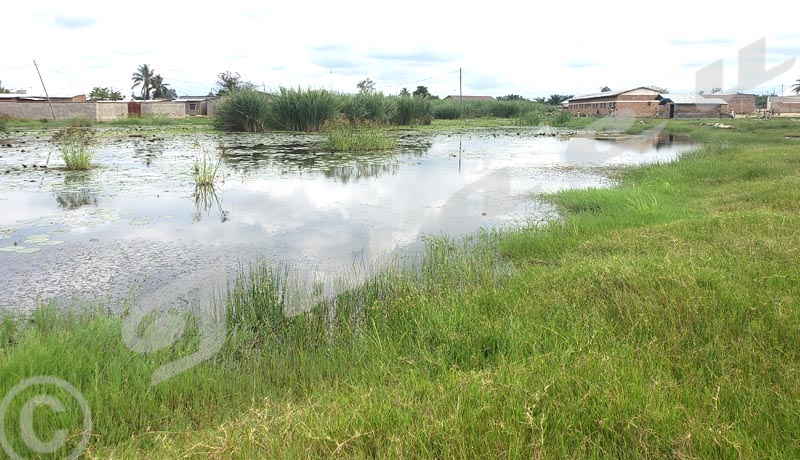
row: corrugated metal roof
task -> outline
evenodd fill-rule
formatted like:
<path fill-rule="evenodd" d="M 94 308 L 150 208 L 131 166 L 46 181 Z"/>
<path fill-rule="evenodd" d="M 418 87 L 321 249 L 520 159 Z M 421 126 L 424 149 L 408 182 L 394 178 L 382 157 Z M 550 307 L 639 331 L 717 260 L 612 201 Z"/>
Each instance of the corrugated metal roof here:
<path fill-rule="evenodd" d="M 568 100 L 573 101 L 581 100 L 598 98 L 603 97 L 612 97 L 620 95 L 628 92 L 633 91 L 640 89 L 652 90 L 658 92 L 654 88 L 648 87 L 643 86 L 641 87 L 631 88 L 619 91 L 610 91 L 590 94 L 577 96 Z"/>
<path fill-rule="evenodd" d="M 659 96 L 659 99 L 670 101 L 675 104 L 711 105 L 725 105 L 729 102 L 719 98 L 707 98 L 698 94 L 664 94 Z"/>

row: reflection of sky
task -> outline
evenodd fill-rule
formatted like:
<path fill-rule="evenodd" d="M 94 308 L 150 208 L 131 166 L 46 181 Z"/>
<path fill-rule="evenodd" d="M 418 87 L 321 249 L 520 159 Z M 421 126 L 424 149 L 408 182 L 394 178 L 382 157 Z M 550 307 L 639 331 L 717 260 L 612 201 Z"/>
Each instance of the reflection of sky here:
<path fill-rule="evenodd" d="M 530 201 L 528 194 L 608 184 L 593 167 L 670 160 L 680 154 L 681 146 L 654 148 L 653 142 L 636 138 L 626 141 L 569 140 L 489 131 L 460 135 L 417 135 L 428 148 L 426 154 L 418 151 L 334 157 L 313 151 L 312 136 L 303 136 L 300 142 L 289 142 L 277 135 L 249 139 L 253 145 L 245 156 L 236 152 L 235 167 L 222 165 L 228 176 L 216 191 L 216 197 L 198 208 L 192 195 L 193 187 L 183 176 L 192 159 L 189 148 L 172 139 L 168 145 L 148 149 L 148 163 L 142 162 L 141 147 L 129 146 L 114 150 L 119 166 L 106 164 L 88 179 L 77 182 L 77 189 L 68 188 L 74 181 L 54 182 L 49 193 L 24 189 L 24 183 L 14 191 L 0 192 L 0 227 L 18 227 L 14 241 L 24 240 L 23 236 L 61 227 L 71 231 L 59 238 L 70 244 L 87 244 L 88 240 L 113 241 L 194 242 L 198 247 L 239 245 L 258 248 L 277 260 L 323 269 L 351 264 L 359 257 L 371 258 L 418 241 L 421 233 L 457 235 L 472 232 L 481 226 L 494 226 L 515 218 L 539 218 L 547 209 Z M 73 190 L 87 193 L 93 186 L 92 200 L 76 201 L 74 209 L 59 207 L 58 197 Z M 286 154 L 286 145 L 304 150 L 306 168 L 294 165 Z M 0 253 L 0 259 L 14 257 L 17 263 L 25 263 L 23 256 Z M 234 138 L 238 149 L 250 138 L 238 136 Z M 48 258 L 47 249 L 27 257 Z M 268 144 L 281 141 L 277 156 Z M 118 184 L 142 181 L 129 189 Z M 11 240 L 0 240 L 3 247 Z M 364 164 L 381 166 L 364 168 Z"/>

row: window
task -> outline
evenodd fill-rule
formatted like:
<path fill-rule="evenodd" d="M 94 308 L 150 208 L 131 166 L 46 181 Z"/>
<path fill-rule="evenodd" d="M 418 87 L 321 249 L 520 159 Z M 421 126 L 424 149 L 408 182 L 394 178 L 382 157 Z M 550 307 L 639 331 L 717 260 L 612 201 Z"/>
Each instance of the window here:
<path fill-rule="evenodd" d="M 195 111 L 196 109 L 196 104 L 194 103 L 190 103 L 189 106 L 189 110 L 191 111 Z"/>

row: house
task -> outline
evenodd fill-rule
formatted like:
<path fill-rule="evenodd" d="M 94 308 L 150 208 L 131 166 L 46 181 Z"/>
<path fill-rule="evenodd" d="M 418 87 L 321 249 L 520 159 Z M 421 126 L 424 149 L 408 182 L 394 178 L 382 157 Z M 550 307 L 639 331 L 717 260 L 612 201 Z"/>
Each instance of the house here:
<path fill-rule="evenodd" d="M 767 100 L 767 109 L 778 115 L 796 116 L 800 116 L 800 95 L 796 96 L 769 96 Z"/>
<path fill-rule="evenodd" d="M 185 105 L 185 115 L 192 116 L 201 115 L 205 116 L 209 115 L 208 104 L 209 106 L 209 101 L 214 101 L 220 98 L 217 96 L 182 96 L 174 100 L 177 102 L 183 102 Z"/>
<path fill-rule="evenodd" d="M 459 101 L 463 100 L 464 102 L 481 101 L 493 101 L 496 99 L 491 96 L 471 96 L 463 95 L 465 96 L 453 95 L 448 95 L 442 100 L 451 101 Z"/>
<path fill-rule="evenodd" d="M 659 94 L 658 90 L 648 87 L 638 87 L 632 89 L 617 91 L 611 91 L 578 96 L 569 99 L 566 107 L 573 115 L 582 116 L 600 116 L 613 115 L 620 116 L 653 117 L 657 116 L 657 110 L 659 103 L 657 98 Z"/>
<path fill-rule="evenodd" d="M 698 94 L 661 94 L 656 98 L 659 100 L 657 114 L 659 118 L 718 118 L 730 116 L 728 103 L 724 100 L 720 98 L 708 98 Z"/>
<path fill-rule="evenodd" d="M 756 112 L 756 94 L 733 93 L 729 94 L 713 93 L 715 94 L 705 94 L 704 97 L 718 98 L 724 100 L 728 105 L 728 111 L 732 110 L 736 114 L 751 114 Z"/>

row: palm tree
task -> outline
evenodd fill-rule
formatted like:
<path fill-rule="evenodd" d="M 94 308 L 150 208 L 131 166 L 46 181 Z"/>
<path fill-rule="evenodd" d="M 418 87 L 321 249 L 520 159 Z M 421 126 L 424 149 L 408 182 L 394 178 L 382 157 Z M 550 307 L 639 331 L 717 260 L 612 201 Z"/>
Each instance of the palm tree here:
<path fill-rule="evenodd" d="M 793 91 L 797 94 L 800 95 L 800 79 L 799 79 L 796 81 L 798 82 L 793 85 L 792 90 Z"/>
<path fill-rule="evenodd" d="M 153 77 L 151 81 L 151 85 L 153 92 L 153 99 L 167 97 L 169 84 L 163 83 L 163 77 L 158 74 Z"/>
<path fill-rule="evenodd" d="M 154 76 L 154 71 L 146 64 L 142 64 L 132 75 L 132 79 L 134 83 L 131 89 L 133 89 L 140 85 L 141 85 L 141 93 L 144 100 L 149 99 L 149 94 L 152 87 L 152 83 Z"/>

